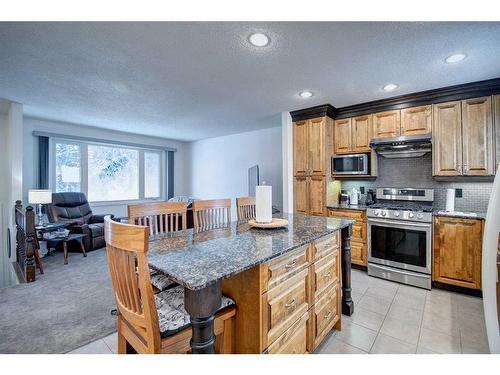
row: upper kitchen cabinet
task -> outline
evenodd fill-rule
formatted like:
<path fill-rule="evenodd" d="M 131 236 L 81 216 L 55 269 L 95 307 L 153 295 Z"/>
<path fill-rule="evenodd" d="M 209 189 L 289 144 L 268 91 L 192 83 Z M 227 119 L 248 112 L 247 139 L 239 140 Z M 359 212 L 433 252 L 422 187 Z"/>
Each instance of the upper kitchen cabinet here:
<path fill-rule="evenodd" d="M 497 95 L 493 97 L 494 107 L 494 125 L 496 150 L 495 155 L 496 153 L 496 157 L 495 172 L 496 172 L 500 164 L 500 95 Z"/>
<path fill-rule="evenodd" d="M 294 138 L 294 175 L 326 175 L 328 167 L 327 157 L 331 152 L 331 135 L 331 118 L 323 117 L 294 122 L 294 130 L 293 134 Z"/>
<path fill-rule="evenodd" d="M 335 131 L 335 154 L 342 154 L 370 152 L 371 128 L 371 115 L 365 115 L 356 117 L 336 120 L 334 125 Z"/>
<path fill-rule="evenodd" d="M 427 105 L 425 106 L 421 106 L 408 108 L 401 110 L 401 136 L 410 136 L 415 135 L 430 134 L 432 131 L 432 105 Z"/>
<path fill-rule="evenodd" d="M 494 162 L 492 109 L 491 96 L 437 104 L 433 106 L 434 119 L 433 124 L 433 174 L 437 176 L 485 176 L 494 175 L 493 166 Z"/>
<path fill-rule="evenodd" d="M 462 101 L 462 127 L 463 149 L 463 174 L 473 176 L 486 176 L 494 174 L 493 134 L 492 109 L 491 97 L 484 97 L 480 98 L 468 99 Z"/>
<path fill-rule="evenodd" d="M 454 102 L 442 103 L 433 106 L 434 127 L 433 128 L 433 150 L 432 154 L 433 160 L 433 174 L 440 176 L 456 176 L 462 174 L 462 140 L 461 129 L 462 125 L 461 116 L 461 104 L 458 100 Z"/>
<path fill-rule="evenodd" d="M 372 115 L 373 127 L 373 138 L 385 138 L 396 137 L 400 135 L 400 127 L 401 129 L 400 118 L 401 114 L 400 110 L 395 110 L 393 111 L 388 111 L 384 112 L 376 113 Z"/>

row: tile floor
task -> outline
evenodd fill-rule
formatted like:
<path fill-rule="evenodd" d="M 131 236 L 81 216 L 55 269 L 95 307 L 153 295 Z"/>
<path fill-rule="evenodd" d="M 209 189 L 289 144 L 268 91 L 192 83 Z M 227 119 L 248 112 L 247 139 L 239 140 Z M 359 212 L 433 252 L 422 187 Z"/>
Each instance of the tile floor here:
<path fill-rule="evenodd" d="M 315 352 L 321 354 L 365 354 L 369 353 L 382 354 L 437 353 L 489 353 L 485 328 L 482 299 L 436 289 L 429 291 L 371 277 L 365 272 L 352 269 L 352 295 L 355 305 L 355 312 L 352 317 L 342 316 L 342 331 L 332 333 Z M 116 333 L 74 350 L 69 354 L 116 354 L 117 340 Z"/>

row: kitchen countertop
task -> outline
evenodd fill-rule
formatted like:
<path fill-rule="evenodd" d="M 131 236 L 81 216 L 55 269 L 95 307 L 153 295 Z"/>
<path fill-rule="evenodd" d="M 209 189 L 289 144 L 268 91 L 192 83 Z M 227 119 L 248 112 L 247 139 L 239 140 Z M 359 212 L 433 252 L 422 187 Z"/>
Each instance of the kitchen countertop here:
<path fill-rule="evenodd" d="M 462 211 L 454 212 L 447 212 L 442 209 L 437 208 L 433 210 L 433 216 L 442 216 L 462 218 L 469 218 L 482 220 L 486 220 L 486 212 L 478 212 L 470 211 L 460 212 Z M 359 210 L 364 211 L 371 206 L 362 204 L 354 205 L 329 204 L 331 205 L 327 205 L 327 208 L 336 209 L 340 209 Z"/>
<path fill-rule="evenodd" d="M 337 218 L 321 217 L 298 214 L 280 214 L 275 216 L 287 219 L 289 223 L 286 228 L 278 229 L 260 229 L 252 228 L 247 224 L 238 224 L 234 221 L 228 227 L 197 233 L 190 229 L 182 236 L 165 236 L 150 240 L 148 258 L 149 266 L 167 275 L 176 282 L 191 290 L 199 290 L 220 280 L 231 276 L 281 255 L 352 224 L 352 220 Z"/>

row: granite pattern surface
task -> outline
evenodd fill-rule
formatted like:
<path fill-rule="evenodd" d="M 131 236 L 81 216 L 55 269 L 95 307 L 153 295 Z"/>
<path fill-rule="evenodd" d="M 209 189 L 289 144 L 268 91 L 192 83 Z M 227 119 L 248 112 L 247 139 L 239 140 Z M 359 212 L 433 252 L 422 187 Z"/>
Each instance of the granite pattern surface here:
<path fill-rule="evenodd" d="M 485 220 L 486 218 L 486 212 L 469 212 L 471 211 L 463 212 L 449 212 L 437 210 L 433 210 L 433 216 L 443 216 L 459 218 L 465 218 L 474 219 Z"/>
<path fill-rule="evenodd" d="M 238 273 L 302 246 L 352 224 L 353 220 L 284 213 L 277 216 L 287 219 L 289 223 L 287 227 L 279 229 L 260 229 L 252 228 L 247 224 L 239 224 L 233 221 L 229 226 L 198 233 L 194 233 L 192 229 L 182 235 L 158 237 L 150 240 L 148 258 L 150 267 L 169 276 L 172 280 L 192 290 L 198 290 L 218 281 Z"/>
<path fill-rule="evenodd" d="M 337 209 L 342 209 L 357 210 L 366 211 L 367 208 L 369 208 L 369 206 L 364 204 L 353 205 L 349 204 L 350 205 L 336 204 L 330 204 L 326 206 L 328 207 L 326 208 Z"/>

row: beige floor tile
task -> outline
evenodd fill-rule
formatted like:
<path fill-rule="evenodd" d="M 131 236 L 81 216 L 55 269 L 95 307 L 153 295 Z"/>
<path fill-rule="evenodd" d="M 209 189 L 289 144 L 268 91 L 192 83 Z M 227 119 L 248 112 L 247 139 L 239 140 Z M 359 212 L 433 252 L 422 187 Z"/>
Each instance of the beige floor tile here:
<path fill-rule="evenodd" d="M 354 314 L 350 318 L 351 322 L 352 322 L 375 331 L 378 331 L 382 325 L 383 321 L 384 321 L 385 315 L 376 313 L 358 306 L 354 311 Z"/>
<path fill-rule="evenodd" d="M 395 295 L 397 291 L 392 288 L 388 288 L 380 286 L 371 286 L 366 290 L 365 294 L 373 297 L 386 299 L 391 300 L 392 300 Z"/>
<path fill-rule="evenodd" d="M 363 294 L 353 291 L 351 293 L 351 297 L 354 302 L 355 306 L 358 302 L 359 303 L 360 300 L 363 296 Z"/>
<path fill-rule="evenodd" d="M 471 337 L 461 335 L 461 339 L 462 349 L 462 353 L 467 354 L 490 354 L 489 347 L 486 336 L 485 338 L 478 340 L 469 338 Z"/>
<path fill-rule="evenodd" d="M 424 309 L 424 314 L 428 314 L 436 317 L 440 317 L 443 319 L 459 319 L 458 306 L 453 301 L 447 300 L 443 300 L 439 302 L 435 300 L 431 301 L 427 300 L 426 301 Z"/>
<path fill-rule="evenodd" d="M 422 328 L 421 331 L 418 345 L 434 351 L 440 353 L 452 354 L 455 353 L 461 353 L 460 338 L 424 328 Z"/>
<path fill-rule="evenodd" d="M 419 297 L 411 296 L 404 294 L 397 293 L 393 301 L 393 305 L 420 310 L 424 310 L 425 302 L 425 297 L 423 298 Z"/>
<path fill-rule="evenodd" d="M 367 310 L 384 315 L 386 315 L 388 311 L 391 304 L 391 300 L 377 297 L 367 296 L 369 295 L 364 295 L 358 304 L 358 306 Z"/>
<path fill-rule="evenodd" d="M 424 289 L 411 286 L 402 284 L 399 286 L 398 293 L 419 298 L 426 298 L 428 291 Z"/>
<path fill-rule="evenodd" d="M 461 296 L 457 297 L 458 303 L 458 310 L 460 314 L 466 313 L 464 314 L 477 315 L 484 316 L 483 301 L 481 298 L 468 296 Z"/>
<path fill-rule="evenodd" d="M 487 334 L 484 320 L 484 316 L 480 315 L 462 313 L 459 317 L 460 332 L 462 337 L 466 337 L 472 340 L 479 341 L 484 340 Z"/>
<path fill-rule="evenodd" d="M 68 353 L 69 354 L 113 354 L 112 352 L 106 344 L 102 339 L 100 339 L 79 348 Z"/>
<path fill-rule="evenodd" d="M 320 347 L 315 353 L 320 354 L 367 354 L 367 352 L 355 347 L 341 341 L 336 338 L 333 338 Z"/>
<path fill-rule="evenodd" d="M 349 322 L 344 322 L 342 326 L 342 331 L 338 332 L 335 338 L 345 343 L 367 352 L 370 350 L 377 335 L 377 332 L 353 323 Z"/>
<path fill-rule="evenodd" d="M 117 345 L 118 347 L 117 338 L 117 334 L 116 332 L 112 334 L 103 338 L 103 340 L 112 352 L 116 354 L 117 352 Z"/>
<path fill-rule="evenodd" d="M 422 327 L 432 330 L 447 334 L 452 336 L 459 337 L 460 335 L 460 326 L 459 319 L 455 317 L 445 316 L 433 314 L 426 311 L 424 314 L 422 322 Z"/>
<path fill-rule="evenodd" d="M 396 319 L 404 321 L 410 324 L 420 326 L 422 319 L 423 311 L 402 306 L 395 305 L 391 305 L 387 317 Z"/>
<path fill-rule="evenodd" d="M 405 342 L 413 345 L 417 345 L 420 331 L 420 326 L 416 324 L 410 324 L 402 320 L 386 317 L 386 318 L 381 328 L 380 333 L 384 334 Z"/>
<path fill-rule="evenodd" d="M 366 291 L 368 289 L 369 285 L 368 281 L 358 281 L 352 280 L 351 287 L 353 292 L 363 295 Z"/>
<path fill-rule="evenodd" d="M 381 288 L 397 291 L 399 287 L 400 284 L 396 283 L 397 282 L 389 281 L 384 279 L 373 277 L 369 277 L 369 282 L 370 286 L 383 287 Z"/>
<path fill-rule="evenodd" d="M 419 345 L 417 348 L 416 354 L 441 354 L 426 348 Z"/>
<path fill-rule="evenodd" d="M 372 348 L 370 352 L 372 354 L 414 354 L 416 351 L 416 345 L 412 345 L 401 341 L 389 336 L 380 333 L 377 337 Z"/>

